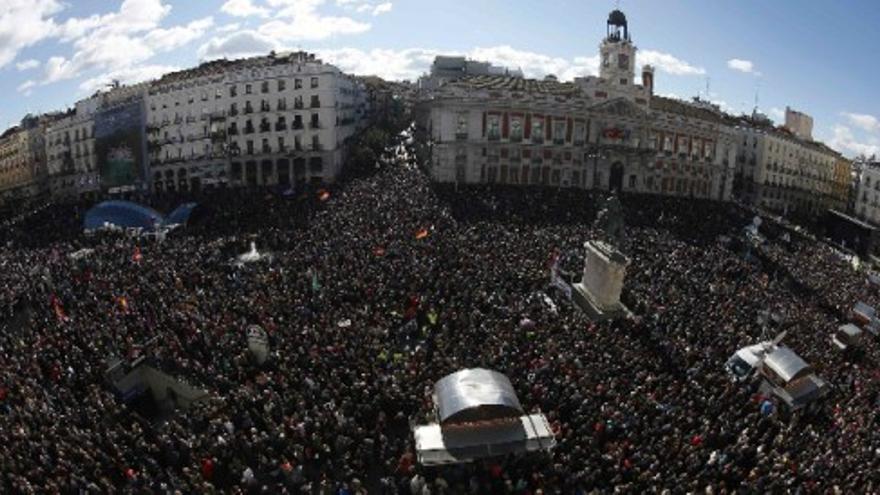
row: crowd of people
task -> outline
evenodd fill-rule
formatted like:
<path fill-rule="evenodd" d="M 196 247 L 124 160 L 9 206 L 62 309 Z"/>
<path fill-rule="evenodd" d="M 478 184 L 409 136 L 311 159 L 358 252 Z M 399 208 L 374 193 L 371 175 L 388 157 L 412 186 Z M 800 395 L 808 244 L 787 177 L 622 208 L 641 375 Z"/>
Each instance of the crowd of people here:
<path fill-rule="evenodd" d="M 851 493 L 879 491 L 880 437 L 876 433 L 880 388 L 877 345 L 869 339 L 859 361 L 834 352 L 829 339 L 856 300 L 880 304 L 876 290 L 829 247 L 798 235 L 783 240 L 767 221 L 766 242 L 747 257 L 724 239 L 739 236 L 752 214 L 733 204 L 646 196 L 622 197 L 627 231 L 622 248 L 631 259 L 622 297 L 635 316 L 595 323 L 549 284 L 548 259 L 561 252 L 562 272 L 578 278 L 583 268 L 583 243 L 592 237 L 597 193 L 564 189 L 456 187 L 432 184 L 421 170 L 399 159 L 370 174 L 294 199 L 264 192 L 224 191 L 200 197 L 204 214 L 160 243 L 112 233 L 87 237 L 78 231 L 85 205 L 47 207 L 4 227 L 0 249 L 2 327 L 0 342 L 0 493 L 208 493 L 441 494 L 730 493 L 735 491 Z M 545 413 L 559 442 L 553 451 L 428 469 L 417 462 L 411 427 L 433 421 L 432 385 L 444 375 L 468 367 L 490 368 L 509 376 L 525 409 Z M 736 349 L 769 338 L 756 316 L 767 309 L 785 315 L 790 329 L 785 341 L 833 385 L 833 393 L 810 414 L 767 414 L 752 387 L 730 381 L 723 364 Z M 107 386 L 104 374 L 109 360 L 143 354 L 163 370 L 208 392 L 207 400 L 152 418 L 138 412 Z M 270 358 L 260 366 L 248 352 L 246 330 L 257 324 L 269 334 Z M 238 267 L 229 262 L 252 243 L 272 257 Z M 77 260 L 68 255 L 84 248 L 95 250 Z"/>

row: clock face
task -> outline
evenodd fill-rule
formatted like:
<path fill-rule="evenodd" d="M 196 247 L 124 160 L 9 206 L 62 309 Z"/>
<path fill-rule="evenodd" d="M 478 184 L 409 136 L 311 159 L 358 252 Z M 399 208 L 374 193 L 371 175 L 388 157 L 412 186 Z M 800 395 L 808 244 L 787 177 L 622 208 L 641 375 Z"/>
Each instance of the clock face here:
<path fill-rule="evenodd" d="M 629 58 L 628 54 L 619 54 L 618 57 L 618 67 L 621 69 L 627 69 L 629 66 Z"/>
<path fill-rule="evenodd" d="M 605 67 L 609 66 L 609 55 L 610 54 L 607 53 L 603 54 L 603 66 L 605 66 Z"/>

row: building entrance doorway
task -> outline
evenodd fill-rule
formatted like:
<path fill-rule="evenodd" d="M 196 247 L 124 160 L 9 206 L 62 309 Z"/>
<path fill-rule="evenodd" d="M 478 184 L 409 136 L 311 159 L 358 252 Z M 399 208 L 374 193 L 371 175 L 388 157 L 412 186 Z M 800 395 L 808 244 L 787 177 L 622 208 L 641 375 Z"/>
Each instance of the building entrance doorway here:
<path fill-rule="evenodd" d="M 609 181 L 609 190 L 621 192 L 623 187 L 624 171 L 624 165 L 620 162 L 616 162 L 612 165 L 611 169 Z"/>

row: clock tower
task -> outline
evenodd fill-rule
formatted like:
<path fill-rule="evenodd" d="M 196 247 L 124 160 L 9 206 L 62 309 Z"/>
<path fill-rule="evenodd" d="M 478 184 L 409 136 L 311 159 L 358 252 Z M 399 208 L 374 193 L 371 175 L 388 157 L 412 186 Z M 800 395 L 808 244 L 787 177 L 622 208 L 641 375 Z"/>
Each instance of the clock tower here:
<path fill-rule="evenodd" d="M 633 85 L 635 72 L 635 61 L 636 47 L 632 42 L 629 35 L 626 17 L 620 10 L 614 10 L 609 15 L 607 23 L 607 34 L 600 46 L 600 77 L 613 87 L 628 87 Z"/>

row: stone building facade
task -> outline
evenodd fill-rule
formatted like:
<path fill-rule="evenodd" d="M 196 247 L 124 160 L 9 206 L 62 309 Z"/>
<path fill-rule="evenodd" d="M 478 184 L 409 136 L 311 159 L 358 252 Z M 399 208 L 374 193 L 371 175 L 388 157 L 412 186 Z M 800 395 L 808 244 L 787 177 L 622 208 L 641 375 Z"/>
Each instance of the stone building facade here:
<path fill-rule="evenodd" d="M 686 102 L 653 95 L 654 70 L 644 66 L 641 85 L 635 84 L 635 52 L 624 14 L 616 10 L 608 17 L 608 33 L 600 46 L 601 62 L 599 77 L 578 78 L 573 82 L 560 82 L 551 77 L 541 81 L 501 76 L 464 77 L 423 95 L 420 127 L 425 131 L 430 150 L 427 167 L 434 180 L 441 182 L 514 184 L 610 190 L 726 200 L 730 200 L 735 169 L 735 136 L 718 108 L 703 102 Z"/>
<path fill-rule="evenodd" d="M 340 174 L 345 157 L 346 143 L 362 127 L 366 110 L 366 96 L 362 83 L 309 54 L 299 52 L 233 61 L 222 60 L 203 64 L 196 68 L 167 75 L 154 83 L 147 98 L 147 131 L 151 185 L 156 190 L 178 190 L 217 185 L 241 186 L 292 185 L 304 183 L 331 182 Z"/>

